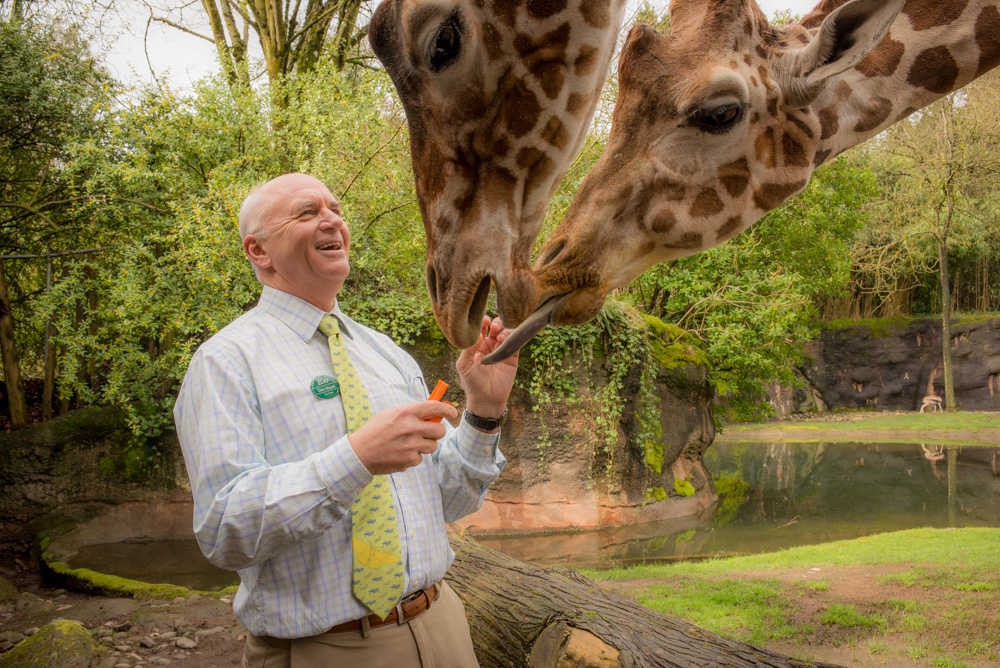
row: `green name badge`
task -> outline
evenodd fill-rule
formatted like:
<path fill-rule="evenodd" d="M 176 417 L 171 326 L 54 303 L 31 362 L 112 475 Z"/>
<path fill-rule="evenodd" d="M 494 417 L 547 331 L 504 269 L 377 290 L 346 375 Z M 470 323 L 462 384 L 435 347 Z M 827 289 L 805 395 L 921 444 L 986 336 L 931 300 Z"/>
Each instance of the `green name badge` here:
<path fill-rule="evenodd" d="M 317 397 L 323 399 L 328 399 L 333 398 L 339 394 L 340 388 L 339 382 L 332 376 L 325 375 L 315 377 L 311 382 L 310 388 L 312 393 Z"/>

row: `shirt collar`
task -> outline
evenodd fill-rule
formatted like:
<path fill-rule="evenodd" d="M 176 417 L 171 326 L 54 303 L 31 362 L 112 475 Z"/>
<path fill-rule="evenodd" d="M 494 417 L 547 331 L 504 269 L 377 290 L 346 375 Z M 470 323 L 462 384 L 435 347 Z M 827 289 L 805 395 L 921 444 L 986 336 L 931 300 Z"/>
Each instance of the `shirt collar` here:
<path fill-rule="evenodd" d="M 321 319 L 326 313 L 313 305 L 295 296 L 272 287 L 264 285 L 257 307 L 270 314 L 286 325 L 304 340 L 308 341 L 318 329 Z M 339 303 L 335 303 L 331 314 L 338 319 L 340 326 L 340 331 L 353 340 L 353 336 L 347 324 L 347 319 L 339 308 Z"/>

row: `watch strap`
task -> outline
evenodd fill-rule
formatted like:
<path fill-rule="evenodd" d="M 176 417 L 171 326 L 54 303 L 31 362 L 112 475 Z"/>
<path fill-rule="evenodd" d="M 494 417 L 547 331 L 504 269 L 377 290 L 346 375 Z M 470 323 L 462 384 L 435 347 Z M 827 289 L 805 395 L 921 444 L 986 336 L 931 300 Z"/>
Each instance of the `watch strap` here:
<path fill-rule="evenodd" d="M 464 413 L 464 420 L 474 427 L 485 430 L 491 430 L 499 428 L 502 424 L 507 414 L 507 410 L 500 417 L 494 418 L 488 418 L 477 415 L 466 409 Z"/>

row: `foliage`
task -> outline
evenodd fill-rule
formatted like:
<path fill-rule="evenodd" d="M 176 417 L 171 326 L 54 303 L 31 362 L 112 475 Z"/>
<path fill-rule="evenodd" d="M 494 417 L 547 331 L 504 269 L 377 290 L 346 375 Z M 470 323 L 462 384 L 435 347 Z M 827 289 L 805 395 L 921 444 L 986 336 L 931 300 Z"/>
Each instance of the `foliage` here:
<path fill-rule="evenodd" d="M 345 288 L 344 306 L 363 321 L 392 324 L 386 329 L 404 339 L 427 325 L 428 318 L 416 296 L 423 293 L 416 267 L 422 267 L 418 220 L 400 120 L 380 113 L 386 82 L 379 73 L 364 73 L 352 79 L 323 64 L 310 73 L 288 78 L 283 84 L 296 105 L 282 112 L 280 134 L 269 125 L 268 95 L 234 89 L 219 78 L 201 83 L 193 96 L 181 99 L 161 91 L 149 90 L 115 112 L 107 139 L 83 142 L 74 147 L 72 168 L 90 176 L 76 183 L 94 220 L 110 225 L 116 220 L 132 220 L 128 238 L 107 252 L 74 262 L 39 305 L 42 315 L 52 314 L 61 351 L 60 396 L 84 402 L 122 405 L 136 440 L 125 466 L 155 462 L 155 455 L 141 444 L 170 426 L 174 398 L 192 353 L 199 344 L 253 305 L 260 288 L 242 253 L 236 220 L 241 200 L 253 185 L 283 171 L 272 149 L 276 142 L 292 147 L 295 167 L 314 174 L 337 192 L 351 226 L 353 272 Z M 143 204 L 134 208 L 109 206 L 99 195 L 113 190 Z"/>
<path fill-rule="evenodd" d="M 75 26 L 56 23 L 41 24 L 27 18 L 21 20 L 0 18 L 0 215 L 0 254 L 37 254 L 81 249 L 114 237 L 115 229 L 97 230 L 80 210 L 82 200 L 72 187 L 76 174 L 66 166 L 72 159 L 72 146 L 87 137 L 103 137 L 107 114 L 118 87 L 97 64 Z M 21 365 L 30 370 L 39 369 L 44 351 L 42 322 L 37 319 L 29 301 L 45 287 L 46 259 L 7 260 L 4 270 L 9 288 L 10 306 Z"/>
<path fill-rule="evenodd" d="M 544 466 L 546 450 L 551 443 L 547 415 L 556 406 L 587 408 L 577 413 L 588 421 L 587 426 L 572 431 L 585 434 L 591 448 L 591 471 L 597 470 L 611 485 L 614 460 L 627 407 L 634 411 L 637 427 L 631 438 L 642 446 L 648 471 L 658 474 L 662 471 L 663 447 L 659 403 L 654 391 L 654 381 L 661 364 L 654 352 L 654 345 L 664 346 L 663 336 L 668 326 L 654 318 L 650 318 L 615 300 L 608 300 L 595 320 L 582 325 L 544 329 L 526 349 L 530 379 L 517 382 L 531 394 L 540 425 L 539 446 L 539 467 Z M 674 344 L 681 352 L 677 359 L 671 357 L 674 366 L 681 362 L 703 364 L 705 359 L 685 341 L 685 345 Z"/>
<path fill-rule="evenodd" d="M 874 176 L 864 169 L 837 162 L 818 172 L 804 193 L 769 215 L 731 242 L 694 256 L 658 265 L 645 273 L 624 292 L 645 311 L 675 325 L 698 341 L 711 363 L 711 379 L 719 395 L 725 398 L 724 411 L 730 419 L 743 420 L 762 419 L 773 411 L 765 399 L 768 382 L 795 383 L 793 369 L 802 356 L 802 347 L 813 335 L 814 299 L 840 292 L 849 280 L 848 242 L 866 219 L 857 212 L 858 204 L 872 192 Z"/>

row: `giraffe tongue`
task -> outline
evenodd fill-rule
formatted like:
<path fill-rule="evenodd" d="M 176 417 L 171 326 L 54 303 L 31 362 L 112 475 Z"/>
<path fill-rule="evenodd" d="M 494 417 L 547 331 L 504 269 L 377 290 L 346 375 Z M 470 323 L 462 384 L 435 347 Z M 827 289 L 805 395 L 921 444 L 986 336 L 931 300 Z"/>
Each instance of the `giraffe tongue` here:
<path fill-rule="evenodd" d="M 482 363 L 487 365 L 496 364 L 514 355 L 549 323 L 552 313 L 565 302 L 571 293 L 563 293 L 549 298 L 523 322 L 511 332 L 509 336 L 492 352 L 483 358 Z"/>

